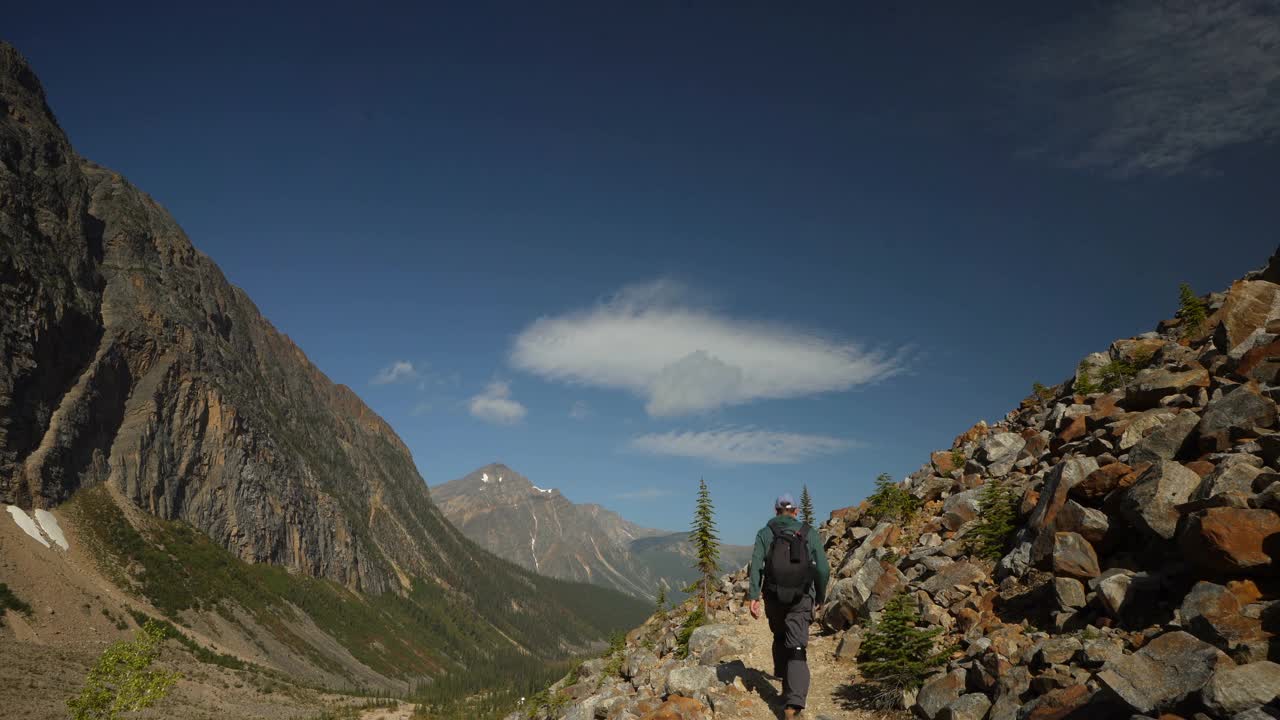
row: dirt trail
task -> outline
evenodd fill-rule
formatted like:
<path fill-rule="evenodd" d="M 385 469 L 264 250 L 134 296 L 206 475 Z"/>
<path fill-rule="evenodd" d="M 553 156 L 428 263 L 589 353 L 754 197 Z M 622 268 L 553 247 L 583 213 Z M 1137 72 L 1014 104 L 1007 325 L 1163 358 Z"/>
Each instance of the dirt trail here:
<path fill-rule="evenodd" d="M 811 627 L 811 636 L 808 657 L 811 674 L 811 686 L 804 716 L 810 720 L 851 718 L 873 720 L 901 717 L 895 713 L 879 713 L 854 707 L 851 700 L 853 684 L 857 682 L 858 674 L 854 663 L 836 658 L 835 652 L 839 637 L 831 635 L 823 636 L 818 634 L 818 625 Z M 751 682 L 744 683 L 761 698 L 762 702 L 752 709 L 751 720 L 766 720 L 781 717 L 780 694 L 782 682 L 767 679 L 763 676 L 772 671 L 772 637 L 766 619 L 753 620 L 747 615 L 741 626 L 743 635 L 748 641 L 748 651 L 743 660 L 749 671 Z"/>
<path fill-rule="evenodd" d="M 360 720 L 411 720 L 415 706 L 405 703 L 401 703 L 395 708 L 380 708 L 367 710 L 360 715 Z"/>

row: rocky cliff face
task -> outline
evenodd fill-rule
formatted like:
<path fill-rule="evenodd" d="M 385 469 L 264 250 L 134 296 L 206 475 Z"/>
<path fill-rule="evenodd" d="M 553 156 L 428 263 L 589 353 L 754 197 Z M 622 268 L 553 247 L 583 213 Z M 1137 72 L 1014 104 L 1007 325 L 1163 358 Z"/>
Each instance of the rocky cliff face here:
<path fill-rule="evenodd" d="M 348 388 L 330 382 L 191 242 L 163 208 L 119 175 L 77 156 L 53 117 L 33 72 L 14 48 L 0 42 L 0 387 L 0 503 L 51 509 L 85 486 L 109 486 L 115 496 L 158 518 L 186 522 L 246 562 L 275 564 L 370 594 L 407 594 L 421 583 L 468 607 L 489 587 L 484 621 L 495 624 L 487 632 L 525 653 L 502 593 L 535 595 L 515 612 L 523 626 L 565 627 L 578 643 L 599 631 L 579 626 L 536 586 L 540 579 L 495 559 L 460 535 L 432 503 L 407 449 L 393 431 Z"/>
<path fill-rule="evenodd" d="M 1193 327 L 1185 315 L 1082 359 L 1076 376 L 1056 388 L 1041 388 L 997 424 L 978 423 L 897 487 L 920 506 L 906 521 L 885 515 L 887 505 L 870 500 L 835 512 L 821 528 L 834 576 L 816 633 L 837 641 L 808 656 L 817 672 L 842 672 L 849 682 L 836 693 L 853 712 L 874 684 L 859 675 L 859 649 L 891 599 L 903 595 L 923 626 L 939 630 L 939 646 L 956 649 L 920 687 L 891 696 L 922 720 L 1044 720 L 1074 717 L 1274 718 L 1280 715 L 1280 429 L 1280 256 L 1278 252 L 1267 267 L 1204 299 L 1208 319 Z M 743 707 L 744 696 L 770 696 L 777 688 L 756 675 L 754 688 L 726 682 L 741 676 L 749 625 L 742 605 L 746 583 L 741 574 L 724 578 L 711 603 L 712 626 L 687 635 L 688 656 L 681 659 L 680 628 L 689 628 L 690 606 L 650 619 L 609 662 L 591 665 L 552 688 L 563 705 L 545 704 L 534 713 L 543 717 L 755 717 Z M 1013 508 L 1013 525 L 988 554 L 981 551 L 997 499 L 992 487 L 1003 487 Z"/>
<path fill-rule="evenodd" d="M 432 488 L 433 498 L 450 522 L 462 530 L 466 536 L 497 555 L 529 569 L 556 578 L 592 583 L 651 600 L 661 582 L 676 591 L 694 579 L 692 550 L 687 541 L 687 533 L 673 533 L 641 527 L 598 505 L 572 503 L 554 488 L 541 488 L 503 464 L 489 464 L 461 478 Z M 722 565 L 727 568 L 739 568 L 750 559 L 751 547 L 723 546 Z"/>

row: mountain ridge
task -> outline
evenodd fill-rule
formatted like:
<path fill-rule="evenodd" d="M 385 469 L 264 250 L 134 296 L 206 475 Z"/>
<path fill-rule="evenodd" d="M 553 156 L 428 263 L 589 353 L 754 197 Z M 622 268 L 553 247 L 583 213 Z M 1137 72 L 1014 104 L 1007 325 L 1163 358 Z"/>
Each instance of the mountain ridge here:
<path fill-rule="evenodd" d="M 460 478 L 431 487 L 432 496 L 447 518 L 467 536 L 496 554 L 529 569 L 555 577 L 592 583 L 644 598 L 653 598 L 661 583 L 677 595 L 695 576 L 686 533 L 646 528 L 629 521 L 613 510 L 594 503 L 575 504 L 554 488 L 542 488 L 502 463 L 490 463 Z M 751 547 L 728 545 L 722 546 L 722 561 L 726 567 L 742 566 L 750 557 Z"/>

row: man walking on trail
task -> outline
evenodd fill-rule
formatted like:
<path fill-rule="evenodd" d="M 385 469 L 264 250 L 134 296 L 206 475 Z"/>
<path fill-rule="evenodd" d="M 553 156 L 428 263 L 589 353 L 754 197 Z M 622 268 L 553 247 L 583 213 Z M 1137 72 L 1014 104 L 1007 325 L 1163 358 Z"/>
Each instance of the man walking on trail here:
<path fill-rule="evenodd" d="M 829 565 L 816 530 L 797 519 L 797 509 L 791 494 L 783 494 L 775 501 L 775 515 L 757 535 L 749 572 L 750 584 L 749 595 L 751 616 L 759 619 L 763 594 L 764 608 L 773 636 L 773 675 L 782 679 L 786 718 L 797 718 L 805 706 L 811 679 L 806 654 L 810 626 L 825 597 L 829 576 Z"/>

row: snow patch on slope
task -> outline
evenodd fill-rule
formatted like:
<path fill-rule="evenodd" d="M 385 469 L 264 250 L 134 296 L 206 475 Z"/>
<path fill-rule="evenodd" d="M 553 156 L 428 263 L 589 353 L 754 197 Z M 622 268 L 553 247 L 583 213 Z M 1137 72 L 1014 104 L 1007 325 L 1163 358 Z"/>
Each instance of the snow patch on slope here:
<path fill-rule="evenodd" d="M 63 550 L 68 550 L 69 546 L 64 533 L 60 526 L 56 517 L 48 511 L 43 509 L 37 509 L 35 512 L 36 520 L 40 527 L 52 542 L 56 544 Z"/>
<path fill-rule="evenodd" d="M 39 542 L 47 548 L 51 547 L 49 542 L 43 537 L 37 524 L 25 511 L 14 505 L 8 505 L 7 510 L 14 520 L 17 525 L 27 534 Z"/>
<path fill-rule="evenodd" d="M 534 484 L 533 489 L 542 493 L 550 493 L 554 492 L 554 489 L 547 489 L 541 488 L 535 485 Z"/>

